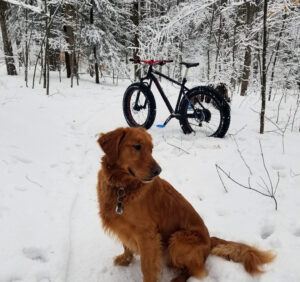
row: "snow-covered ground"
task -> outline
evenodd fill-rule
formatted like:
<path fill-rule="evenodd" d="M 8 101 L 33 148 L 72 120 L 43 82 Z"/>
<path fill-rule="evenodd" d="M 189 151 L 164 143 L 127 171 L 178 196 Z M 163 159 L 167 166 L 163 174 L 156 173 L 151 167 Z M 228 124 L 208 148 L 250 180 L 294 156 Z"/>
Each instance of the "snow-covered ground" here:
<path fill-rule="evenodd" d="M 99 86 L 88 80 L 82 79 L 80 85 L 71 89 L 67 80 L 60 83 L 53 79 L 49 98 L 40 87 L 34 90 L 25 87 L 21 77 L 9 77 L 1 73 L 0 81 L 0 282 L 23 282 L 108 282 L 141 281 L 140 262 L 138 256 L 129 268 L 113 267 L 113 257 L 121 252 L 121 245 L 103 232 L 98 215 L 96 196 L 96 177 L 102 154 L 96 142 L 98 132 L 105 132 L 126 124 L 122 112 L 122 96 L 128 81 L 119 82 L 118 86 L 111 85 L 109 81 Z M 264 249 L 272 249 L 278 254 L 275 262 L 266 267 L 266 273 L 259 277 L 251 278 L 240 265 L 210 256 L 207 262 L 209 276 L 202 280 L 207 282 L 276 281 L 300 282 L 300 261 L 300 152 L 299 113 L 295 120 L 294 133 L 288 125 L 284 139 L 285 149 L 283 154 L 282 137 L 278 132 L 270 132 L 263 135 L 258 134 L 259 116 L 252 109 L 259 110 L 260 104 L 258 95 L 253 94 L 245 98 L 234 96 L 232 107 L 232 123 L 225 139 L 202 138 L 183 135 L 176 119 L 163 130 L 154 126 L 150 129 L 155 145 L 154 155 L 163 168 L 162 177 L 168 180 L 188 199 L 203 218 L 212 234 L 226 239 L 246 242 Z M 259 141 L 260 139 L 267 167 L 275 186 L 279 172 L 280 180 L 277 192 L 278 210 L 274 209 L 274 201 L 255 192 L 242 189 L 222 176 L 228 192 L 224 190 L 215 167 L 216 162 L 235 179 L 247 185 L 251 169 L 251 184 L 262 191 L 263 180 L 269 185 L 268 179 L 262 163 Z M 279 126 L 283 128 L 291 105 L 293 111 L 295 107 L 294 98 L 288 97 L 281 103 Z M 267 116 L 276 120 L 278 101 L 281 95 L 279 91 L 276 100 L 268 105 Z M 163 122 L 168 113 L 157 95 L 158 111 L 156 123 Z M 164 268 L 162 281 L 169 281 L 173 274 Z M 178 90 L 167 84 L 173 100 Z M 266 120 L 268 132 L 278 129 Z M 238 147 L 249 167 L 245 165 L 239 153 Z"/>

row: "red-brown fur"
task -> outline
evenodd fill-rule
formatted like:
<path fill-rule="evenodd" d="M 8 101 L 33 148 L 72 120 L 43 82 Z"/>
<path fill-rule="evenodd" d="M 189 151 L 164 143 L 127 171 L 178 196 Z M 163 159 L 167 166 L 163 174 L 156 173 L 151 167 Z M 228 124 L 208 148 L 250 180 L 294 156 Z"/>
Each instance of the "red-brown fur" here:
<path fill-rule="evenodd" d="M 261 265 L 273 261 L 274 255 L 270 252 L 262 251 L 244 244 L 227 241 L 215 237 L 211 237 L 202 219 L 182 195 L 178 192 L 166 181 L 157 176 L 160 172 L 160 168 L 152 156 L 152 138 L 143 128 L 119 128 L 113 131 L 101 135 L 98 141 L 105 154 L 102 160 L 102 167 L 98 175 L 98 184 L 97 189 L 100 208 L 100 216 L 105 230 L 114 235 L 123 243 L 124 253 L 115 258 L 115 264 L 125 266 L 129 265 L 133 258 L 133 254 L 139 254 L 141 258 L 141 265 L 144 282 L 158 282 L 163 262 L 179 271 L 179 276 L 171 280 L 178 282 L 185 281 L 191 276 L 200 278 L 206 276 L 205 261 L 210 253 L 237 262 L 243 263 L 246 270 L 251 274 L 261 273 Z M 123 214 L 117 214 L 115 210 L 117 203 L 117 194 L 121 186 L 125 191 L 125 197 L 122 201 L 124 209 Z"/>

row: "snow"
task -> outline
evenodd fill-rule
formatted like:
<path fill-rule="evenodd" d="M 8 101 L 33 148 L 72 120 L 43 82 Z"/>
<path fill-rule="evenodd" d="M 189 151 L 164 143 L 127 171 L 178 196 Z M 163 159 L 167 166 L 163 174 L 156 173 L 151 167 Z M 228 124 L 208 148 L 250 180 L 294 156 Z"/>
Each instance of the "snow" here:
<path fill-rule="evenodd" d="M 0 281 L 81 282 L 141 281 L 140 259 L 136 257 L 132 265 L 127 268 L 113 266 L 113 257 L 121 252 L 122 248 L 118 242 L 103 232 L 98 214 L 98 204 L 96 198 L 96 179 L 102 153 L 96 142 L 98 134 L 126 125 L 122 112 L 122 95 L 129 81 L 120 81 L 117 87 L 108 80 L 101 85 L 96 85 L 87 78 L 81 79 L 80 85 L 71 89 L 66 79 L 60 84 L 52 75 L 50 96 L 39 86 L 34 90 L 25 87 L 21 77 L 8 77 L 1 72 L 0 79 Z M 294 132 L 287 128 L 284 139 L 285 149 L 283 153 L 281 134 L 270 132 L 263 135 L 258 134 L 260 116 L 250 109 L 259 110 L 260 104 L 258 95 L 254 93 L 246 98 L 234 96 L 232 107 L 232 123 L 225 139 L 202 138 L 183 135 L 176 120 L 172 121 L 163 129 L 152 127 L 149 131 L 154 139 L 154 156 L 163 168 L 162 177 L 166 179 L 187 198 L 204 219 L 212 235 L 231 240 L 246 242 L 264 249 L 272 249 L 278 254 L 275 262 L 267 266 L 265 274 L 253 278 L 246 273 L 241 265 L 211 256 L 207 260 L 209 275 L 202 282 L 269 281 L 300 281 L 299 257 L 300 249 L 300 177 L 299 116 L 296 117 Z M 262 162 L 258 140 L 261 140 L 264 156 L 272 180 L 275 184 L 279 172 L 280 180 L 277 192 L 278 210 L 275 212 L 274 201 L 255 192 L 242 189 L 222 176 L 228 192 L 224 190 L 215 167 L 216 162 L 237 181 L 247 184 L 249 172 L 238 153 L 234 138 L 252 172 L 251 183 L 260 190 L 261 177 L 268 181 Z M 284 127 L 290 107 L 295 108 L 295 98 L 290 95 L 281 105 L 279 126 Z M 162 123 L 167 116 L 167 111 L 157 95 L 158 113 L 155 123 Z M 280 94 L 268 106 L 267 116 L 275 119 Z M 174 274 L 164 268 L 162 281 L 169 281 Z M 176 99 L 177 89 L 170 85 L 165 85 L 170 92 L 172 100 Z M 266 120 L 267 130 L 277 130 L 273 124 Z"/>

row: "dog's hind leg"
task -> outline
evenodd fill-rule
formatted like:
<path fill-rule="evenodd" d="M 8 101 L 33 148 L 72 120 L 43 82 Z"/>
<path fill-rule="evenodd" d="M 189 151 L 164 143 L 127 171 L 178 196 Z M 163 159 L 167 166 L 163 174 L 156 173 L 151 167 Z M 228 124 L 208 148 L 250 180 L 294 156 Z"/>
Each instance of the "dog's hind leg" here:
<path fill-rule="evenodd" d="M 182 269 L 186 270 L 173 280 L 173 282 L 185 282 L 191 276 L 198 278 L 202 278 L 206 276 L 207 272 L 205 268 L 205 261 L 210 251 L 210 241 L 209 237 L 205 235 L 201 232 L 195 231 L 178 231 L 172 235 L 170 240 L 168 249 L 171 262 L 174 267 L 178 269 Z"/>
<path fill-rule="evenodd" d="M 122 266 L 128 266 L 131 262 L 133 258 L 133 253 L 124 245 L 123 244 L 124 250 L 123 254 L 119 255 L 120 256 L 115 257 L 114 262 L 115 265 Z"/>

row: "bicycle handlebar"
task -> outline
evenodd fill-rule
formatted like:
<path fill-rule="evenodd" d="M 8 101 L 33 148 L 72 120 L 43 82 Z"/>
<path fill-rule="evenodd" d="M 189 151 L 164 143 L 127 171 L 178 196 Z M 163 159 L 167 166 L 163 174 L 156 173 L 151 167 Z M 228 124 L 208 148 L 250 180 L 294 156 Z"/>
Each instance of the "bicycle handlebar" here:
<path fill-rule="evenodd" d="M 136 64 L 142 64 L 142 63 L 150 65 L 164 65 L 164 64 L 173 62 L 173 60 L 152 60 L 154 59 L 150 60 L 142 60 L 139 58 L 132 58 L 128 60 Z"/>

